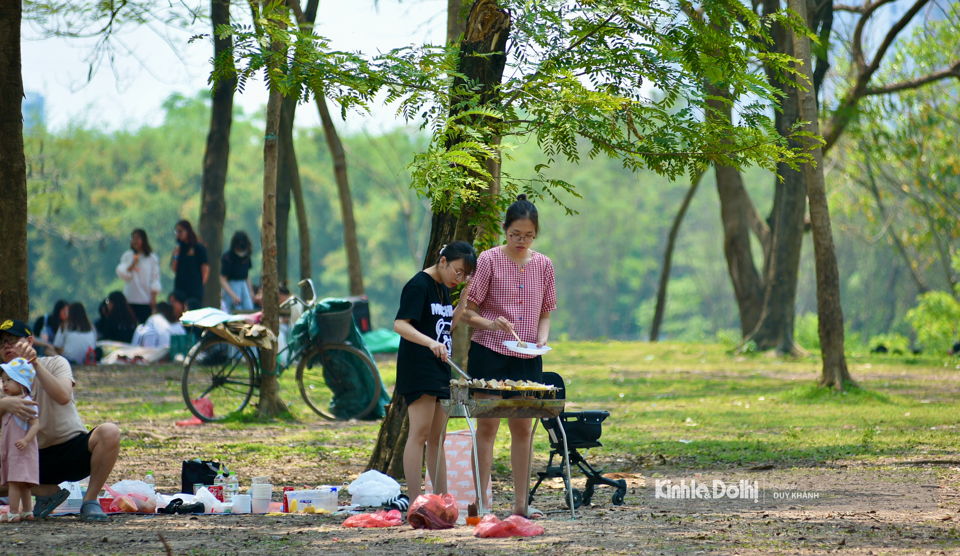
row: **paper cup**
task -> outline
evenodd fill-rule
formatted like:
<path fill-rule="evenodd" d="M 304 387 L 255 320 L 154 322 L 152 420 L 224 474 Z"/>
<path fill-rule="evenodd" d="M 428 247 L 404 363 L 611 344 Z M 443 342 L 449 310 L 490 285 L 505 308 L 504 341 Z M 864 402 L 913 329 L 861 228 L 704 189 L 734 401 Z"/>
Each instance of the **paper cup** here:
<path fill-rule="evenodd" d="M 242 495 L 238 494 L 233 496 L 232 502 L 233 504 L 232 513 L 237 514 L 246 514 L 251 513 L 251 495 L 247 494 Z"/>
<path fill-rule="evenodd" d="M 271 501 L 269 498 L 265 499 L 254 498 L 251 502 L 252 514 L 265 514 L 269 512 Z"/>

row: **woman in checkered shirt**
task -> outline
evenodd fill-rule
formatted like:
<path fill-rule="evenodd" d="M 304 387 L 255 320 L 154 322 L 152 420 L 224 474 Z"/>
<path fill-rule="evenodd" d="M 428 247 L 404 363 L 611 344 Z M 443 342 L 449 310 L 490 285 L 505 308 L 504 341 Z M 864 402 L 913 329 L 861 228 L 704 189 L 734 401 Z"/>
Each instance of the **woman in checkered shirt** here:
<path fill-rule="evenodd" d="M 471 377 L 485 379 L 542 381 L 542 356 L 516 353 L 506 347 L 503 341 L 514 340 L 513 332 L 524 342 L 541 347 L 547 344 L 550 326 L 549 313 L 557 308 L 553 267 L 549 257 L 530 249 L 539 231 L 537 208 L 522 193 L 507 210 L 503 228 L 508 240 L 506 244 L 485 251 L 479 257 L 469 293 L 465 317 L 473 330 L 468 359 Z M 531 419 L 508 419 L 511 436 L 511 466 L 513 470 L 515 493 L 524 493 L 527 487 L 532 429 Z M 490 478 L 494 443 L 501 419 L 478 419 L 477 438 L 481 485 L 486 485 Z M 542 516 L 541 512 L 527 508 L 526 495 L 516 494 L 513 513 L 530 517 Z M 483 508 L 490 508 L 489 500 L 484 500 Z M 475 394 L 479 397 L 500 397 L 493 395 Z M 486 497 L 486 487 L 482 491 Z"/>

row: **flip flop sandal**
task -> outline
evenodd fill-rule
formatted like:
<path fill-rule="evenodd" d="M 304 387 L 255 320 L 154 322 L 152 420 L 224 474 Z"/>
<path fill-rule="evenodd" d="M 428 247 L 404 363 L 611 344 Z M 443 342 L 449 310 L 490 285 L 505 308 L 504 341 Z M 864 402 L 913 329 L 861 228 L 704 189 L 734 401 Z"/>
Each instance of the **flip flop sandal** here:
<path fill-rule="evenodd" d="M 11 522 L 11 517 L 10 513 L 6 512 L 0 514 L 0 523 L 6 523 Z"/>
<path fill-rule="evenodd" d="M 98 500 L 90 500 L 82 503 L 79 517 L 81 521 L 90 522 L 109 522 L 110 518 L 104 513 Z"/>
<path fill-rule="evenodd" d="M 20 513 L 19 517 L 21 521 L 34 521 L 35 519 L 35 515 L 34 517 L 33 511 L 26 511 Z"/>
<path fill-rule="evenodd" d="M 534 507 L 528 506 L 526 514 L 524 517 L 531 520 L 540 519 L 545 517 L 544 512 Z"/>

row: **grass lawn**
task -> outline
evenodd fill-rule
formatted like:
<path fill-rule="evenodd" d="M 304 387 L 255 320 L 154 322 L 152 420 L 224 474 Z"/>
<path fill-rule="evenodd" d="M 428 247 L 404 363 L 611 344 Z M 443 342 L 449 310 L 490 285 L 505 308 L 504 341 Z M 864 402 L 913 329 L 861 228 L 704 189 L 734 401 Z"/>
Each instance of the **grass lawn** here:
<path fill-rule="evenodd" d="M 560 373 L 567 380 L 568 409 L 607 409 L 611 414 L 603 426 L 603 447 L 590 453 L 609 470 L 634 470 L 664 459 L 677 467 L 695 468 L 761 464 L 806 465 L 851 458 L 867 463 L 888 458 L 934 456 L 957 453 L 955 402 L 959 396 L 960 371 L 955 360 L 894 356 L 850 356 L 849 367 L 860 386 L 842 394 L 815 387 L 820 365 L 816 359 L 784 360 L 763 355 L 741 356 L 729 354 L 724 346 L 674 343 L 573 342 L 558 344 L 545 359 L 545 369 Z M 252 406 L 242 418 L 217 426 L 235 433 L 216 442 L 191 447 L 194 452 L 239 463 L 295 454 L 308 459 L 365 463 L 380 422 L 327 423 L 314 416 L 300 399 L 291 369 L 281 378 L 282 398 L 290 404 L 294 420 L 280 423 L 252 422 Z M 86 422 L 166 424 L 189 417 L 180 394 L 180 366 L 155 367 L 99 367 L 84 376 L 84 368 L 78 368 L 78 405 Z M 505 432 L 499 436 L 495 471 L 509 473 L 509 436 Z M 396 367 L 389 361 L 378 364 L 386 385 L 392 390 Z M 125 438 L 124 446 L 135 450 L 157 445 L 151 438 Z M 269 437 L 246 438 L 242 431 L 269 427 Z M 545 457 L 548 449 L 545 435 L 538 434 L 537 455 Z M 464 426 L 454 421 L 451 431 Z"/>

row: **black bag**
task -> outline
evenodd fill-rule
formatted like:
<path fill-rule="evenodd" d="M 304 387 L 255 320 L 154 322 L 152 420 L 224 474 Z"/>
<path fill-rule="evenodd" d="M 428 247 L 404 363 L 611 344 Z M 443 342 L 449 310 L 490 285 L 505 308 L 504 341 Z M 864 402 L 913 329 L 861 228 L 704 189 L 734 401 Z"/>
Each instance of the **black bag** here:
<path fill-rule="evenodd" d="M 182 468 L 181 479 L 182 481 L 181 492 L 188 494 L 194 494 L 193 489 L 193 484 L 213 485 L 216 477 L 223 468 L 223 473 L 228 474 L 228 469 L 219 462 L 209 461 L 191 460 L 182 462 Z"/>

